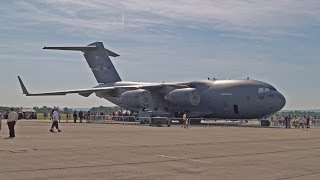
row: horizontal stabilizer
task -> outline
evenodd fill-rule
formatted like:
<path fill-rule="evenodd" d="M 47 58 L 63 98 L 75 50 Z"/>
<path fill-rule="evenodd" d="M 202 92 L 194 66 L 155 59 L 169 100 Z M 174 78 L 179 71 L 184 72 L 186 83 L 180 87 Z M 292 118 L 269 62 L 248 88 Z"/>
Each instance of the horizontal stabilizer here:
<path fill-rule="evenodd" d="M 81 51 L 92 50 L 96 49 L 96 46 L 94 45 L 90 45 L 92 46 L 67 46 L 63 47 L 65 46 L 53 47 L 48 47 L 46 46 L 42 49 L 46 49 L 61 50 L 66 50 L 77 51 Z"/>
<path fill-rule="evenodd" d="M 97 46 L 95 45 L 89 45 L 87 46 L 69 46 L 53 47 L 49 47 L 45 46 L 43 49 L 60 50 L 78 51 L 82 51 L 83 52 L 97 49 Z M 105 49 L 108 55 L 112 57 L 116 57 L 120 56 L 120 55 L 108 49 Z"/>

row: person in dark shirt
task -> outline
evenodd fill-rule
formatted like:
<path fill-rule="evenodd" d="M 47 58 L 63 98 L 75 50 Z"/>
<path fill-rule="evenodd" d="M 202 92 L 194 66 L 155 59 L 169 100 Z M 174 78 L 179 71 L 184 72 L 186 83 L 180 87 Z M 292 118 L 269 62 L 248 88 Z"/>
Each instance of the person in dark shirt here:
<path fill-rule="evenodd" d="M 77 112 L 78 111 L 74 110 L 73 115 L 74 119 L 74 123 L 76 123 L 77 119 Z"/>
<path fill-rule="evenodd" d="M 84 115 L 82 111 L 80 109 L 79 114 L 80 122 L 81 124 L 84 116 Z"/>

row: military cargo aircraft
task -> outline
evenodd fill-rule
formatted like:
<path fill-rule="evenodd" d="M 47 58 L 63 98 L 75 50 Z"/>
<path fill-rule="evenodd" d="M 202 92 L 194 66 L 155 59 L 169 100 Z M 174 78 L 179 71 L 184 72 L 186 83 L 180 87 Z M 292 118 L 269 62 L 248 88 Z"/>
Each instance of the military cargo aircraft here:
<path fill-rule="evenodd" d="M 23 93 L 27 96 L 40 96 L 63 95 L 74 93 L 87 97 L 94 93 L 98 96 L 124 108 L 128 109 L 134 112 L 147 111 L 152 113 L 165 112 L 172 116 L 176 115 L 180 112 L 187 112 L 190 117 L 218 118 L 223 119 L 255 119 L 270 115 L 282 109 L 286 102 L 284 96 L 271 85 L 261 81 L 245 79 L 246 80 L 203 80 L 187 82 L 167 83 L 147 83 L 122 81 L 109 57 L 116 57 L 120 55 L 105 48 L 102 42 L 95 42 L 85 46 L 51 47 L 45 47 L 42 49 L 62 50 L 81 51 L 83 54 L 99 85 L 91 88 L 47 92 L 29 93 L 19 76 L 18 77 Z M 268 125 L 268 122 L 262 122 L 261 125 Z"/>

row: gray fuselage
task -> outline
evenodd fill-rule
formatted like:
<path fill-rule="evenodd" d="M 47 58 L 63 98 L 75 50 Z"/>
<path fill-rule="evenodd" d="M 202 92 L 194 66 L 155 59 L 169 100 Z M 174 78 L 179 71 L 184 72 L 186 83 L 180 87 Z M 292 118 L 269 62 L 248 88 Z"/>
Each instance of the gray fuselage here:
<path fill-rule="evenodd" d="M 212 118 L 235 119 L 249 119 L 260 118 L 276 112 L 282 109 L 286 102 L 284 96 L 268 83 L 254 80 L 205 80 L 201 81 L 197 81 L 181 83 L 171 83 L 178 85 L 185 85 L 191 88 L 195 88 L 200 95 L 201 99 L 199 104 L 195 105 L 187 105 L 183 106 L 174 104 L 167 101 L 165 97 L 168 92 L 167 87 L 165 91 L 163 88 L 152 88 L 154 89 L 143 88 L 151 92 L 152 98 L 152 103 L 147 108 L 148 110 L 155 111 L 163 111 L 168 112 L 173 115 L 174 113 L 181 112 L 188 112 L 190 117 L 203 117 Z M 110 93 L 96 93 L 98 97 L 104 98 L 115 104 L 136 112 L 140 110 L 137 108 L 131 107 L 121 103 L 119 100 L 120 95 L 125 91 L 113 92 L 111 96 Z M 120 86 L 145 84 L 147 83 L 123 82 L 117 82 L 113 85 Z"/>

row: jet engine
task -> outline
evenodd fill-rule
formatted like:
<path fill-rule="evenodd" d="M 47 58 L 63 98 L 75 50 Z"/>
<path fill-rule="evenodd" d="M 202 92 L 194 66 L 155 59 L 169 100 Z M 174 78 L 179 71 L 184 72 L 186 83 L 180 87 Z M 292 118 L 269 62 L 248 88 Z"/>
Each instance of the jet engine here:
<path fill-rule="evenodd" d="M 137 108 L 144 108 L 148 106 L 152 101 L 152 97 L 150 92 L 146 90 L 140 89 L 136 89 L 138 90 L 133 90 L 127 91 L 122 93 L 120 97 L 120 103 L 121 103 L 127 106 Z"/>
<path fill-rule="evenodd" d="M 182 89 L 177 89 L 170 92 L 166 98 L 168 101 L 176 105 L 186 106 L 190 105 L 195 106 L 199 104 L 200 102 L 200 94 L 199 94 L 197 89 L 193 88 L 184 88 Z"/>

